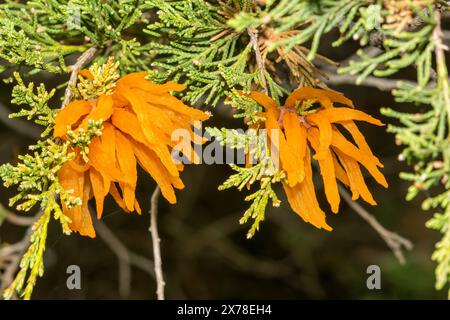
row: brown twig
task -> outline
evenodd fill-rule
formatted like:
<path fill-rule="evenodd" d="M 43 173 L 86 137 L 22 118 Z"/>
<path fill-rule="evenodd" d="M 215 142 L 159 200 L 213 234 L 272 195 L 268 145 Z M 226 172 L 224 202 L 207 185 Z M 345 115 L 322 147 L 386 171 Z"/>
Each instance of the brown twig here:
<path fill-rule="evenodd" d="M 404 259 L 403 249 L 409 250 L 413 250 L 413 245 L 411 241 L 393 232 L 388 230 L 381 225 L 376 219 L 373 215 L 372 215 L 360 205 L 357 202 L 353 201 L 349 193 L 343 188 L 339 186 L 339 191 L 342 197 L 350 207 L 374 229 L 381 237 L 392 251 L 401 264 L 405 264 L 405 257 Z"/>
<path fill-rule="evenodd" d="M 265 76 L 265 70 L 264 63 L 258 42 L 258 38 L 257 31 L 249 28 L 248 27 L 247 32 L 250 37 L 250 39 L 253 49 L 255 53 L 256 61 L 258 70 L 260 73 L 260 75 L 264 91 L 268 96 L 269 94 L 267 84 Z"/>
<path fill-rule="evenodd" d="M 29 229 L 26 234 L 22 240 L 18 243 L 16 243 L 17 247 L 17 251 L 16 251 L 8 256 L 0 256 L 0 260 L 10 261 L 5 266 L 1 276 L 0 292 L 3 292 L 13 281 L 16 273 L 20 265 L 21 258 L 26 251 L 30 244 L 30 237 L 31 233 Z"/>
<path fill-rule="evenodd" d="M 368 76 L 361 82 L 361 86 L 373 87 L 381 91 L 391 91 L 397 88 L 400 80 L 404 83 L 415 86 L 418 84 L 414 82 L 406 80 L 389 79 L 381 78 L 377 78 L 373 76 Z M 331 74 L 325 82 L 329 84 L 336 85 L 354 85 L 358 77 L 353 75 L 347 74 L 341 75 L 335 74 Z"/>
<path fill-rule="evenodd" d="M 6 217 L 5 216 L 6 220 L 7 221 L 12 224 L 19 226 L 31 226 L 35 221 L 35 217 L 21 216 L 15 214 L 11 212 L 7 212 Z"/>
<path fill-rule="evenodd" d="M 450 31 L 448 30 L 442 30 L 443 35 L 443 39 L 446 41 L 450 41 Z"/>
<path fill-rule="evenodd" d="M 4 206 L 0 204 L 0 216 L 4 217 L 5 220 L 12 224 L 19 226 L 29 226 L 33 224 L 36 221 L 34 216 L 29 217 L 27 216 L 21 216 L 14 213 L 5 208 Z"/>
<path fill-rule="evenodd" d="M 75 86 L 77 79 L 79 70 L 83 68 L 85 64 L 86 64 L 94 57 L 97 52 L 97 47 L 93 46 L 83 53 L 77 60 L 75 64 L 70 67 L 72 70 L 68 84 L 65 91 L 64 99 L 62 104 L 62 108 L 64 108 L 70 101 L 72 97 L 73 93 L 71 87 Z"/>
<path fill-rule="evenodd" d="M 153 247 L 154 265 L 154 269 L 156 278 L 157 286 L 157 292 L 156 290 L 158 300 L 165 300 L 164 293 L 165 282 L 164 280 L 162 268 L 162 261 L 161 257 L 160 240 L 157 224 L 158 207 L 158 203 L 160 192 L 160 188 L 156 187 L 153 193 L 151 198 L 150 221 L 150 226 L 149 231 L 151 232 Z"/>

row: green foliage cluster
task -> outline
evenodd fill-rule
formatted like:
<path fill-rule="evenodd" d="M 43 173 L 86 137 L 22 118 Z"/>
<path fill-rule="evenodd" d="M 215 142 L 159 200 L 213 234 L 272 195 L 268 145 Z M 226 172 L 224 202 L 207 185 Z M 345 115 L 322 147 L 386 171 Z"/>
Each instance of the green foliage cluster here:
<path fill-rule="evenodd" d="M 145 69 L 148 65 L 148 46 L 144 44 L 149 41 L 141 31 L 144 24 L 148 22 L 145 13 L 149 5 L 142 0 L 121 0 L 113 1 L 91 0 L 35 0 L 23 2 L 12 0 L 6 0 L 0 6 L 0 57 L 8 62 L 2 65 L 2 70 L 24 66 L 33 68 L 28 73 L 36 73 L 42 70 L 55 73 L 67 73 L 71 71 L 66 65 L 65 58 L 74 53 L 82 52 L 94 45 L 100 48 L 104 48 L 121 63 L 121 72 L 127 72 Z"/>
<path fill-rule="evenodd" d="M 89 69 L 89 73 L 92 79 L 86 78 L 80 74 L 78 77 L 78 83 L 74 86 L 71 89 L 73 93 L 74 99 L 81 99 L 85 100 L 94 99 L 99 96 L 103 94 L 111 94 L 116 85 L 116 81 L 118 80 L 120 76 L 118 70 L 120 66 L 120 62 L 114 62 L 114 59 L 110 58 L 106 63 L 101 65 L 95 64 Z"/>
<path fill-rule="evenodd" d="M 30 236 L 30 245 L 22 258 L 20 264 L 20 270 L 13 282 L 10 285 L 3 293 L 3 297 L 6 299 L 10 299 L 13 295 L 17 293 L 23 298 L 27 300 L 31 298 L 32 293 L 38 277 L 42 277 L 44 273 L 44 265 L 43 260 L 46 247 L 47 232 L 52 212 L 54 212 L 54 217 L 62 223 L 64 233 L 70 234 L 70 230 L 68 226 L 70 220 L 63 214 L 59 204 L 55 200 L 52 195 L 47 198 L 49 202 L 45 204 L 43 212 L 34 224 L 33 227 L 34 231 Z M 57 192 L 51 188 L 48 192 Z"/>
<path fill-rule="evenodd" d="M 215 105 L 233 88 L 237 87 L 249 90 L 252 83 L 256 81 L 259 73 L 249 69 L 252 47 L 249 43 L 247 33 L 235 33 L 227 24 L 227 17 L 244 9 L 251 8 L 250 1 L 219 1 L 212 4 L 205 1 L 177 1 L 149 0 L 148 3 L 157 10 L 159 22 L 149 25 L 144 32 L 157 37 L 151 44 L 151 51 L 154 55 L 152 65 L 158 69 L 154 74 L 154 80 L 163 82 L 169 80 L 180 82 L 188 86 L 189 90 L 184 98 L 194 104 L 200 101 L 207 104 Z"/>
<path fill-rule="evenodd" d="M 274 190 L 273 186 L 283 181 L 286 177 L 284 171 L 280 170 L 274 163 L 270 155 L 269 147 L 267 141 L 267 133 L 263 130 L 250 129 L 246 132 L 230 129 L 207 128 L 207 132 L 218 141 L 221 145 L 225 147 L 238 149 L 246 155 L 246 167 L 240 167 L 234 164 L 230 165 L 235 174 L 231 175 L 219 188 L 219 190 L 224 190 L 232 188 L 237 188 L 240 192 L 246 187 L 250 190 L 253 185 L 257 182 L 257 190 L 245 198 L 245 201 L 251 202 L 250 206 L 245 212 L 243 216 L 240 220 L 241 225 L 246 223 L 251 219 L 255 220 L 247 234 L 247 238 L 252 238 L 259 229 L 261 222 L 265 220 L 265 211 L 270 199 L 274 207 L 279 207 L 281 203 Z"/>
<path fill-rule="evenodd" d="M 54 95 L 56 90 L 54 89 L 49 92 L 46 90 L 45 85 L 41 83 L 36 89 L 36 93 L 34 92 L 35 86 L 33 82 L 30 82 L 26 87 L 19 73 L 15 72 L 13 75 L 17 83 L 12 92 L 12 98 L 11 103 L 25 106 L 25 108 L 21 109 L 19 112 L 10 114 L 10 118 L 14 118 L 25 117 L 29 120 L 33 120 L 37 124 L 44 126 L 48 129 L 52 128 L 53 123 L 56 110 L 50 108 L 49 103 Z M 43 131 L 43 136 L 48 135 L 49 130 Z"/>
<path fill-rule="evenodd" d="M 241 191 L 246 185 L 250 189 L 255 182 L 259 182 L 259 184 L 256 191 L 245 198 L 245 201 L 251 202 L 250 206 L 244 213 L 243 217 L 239 220 L 241 224 L 247 223 L 251 219 L 255 220 L 247 234 L 247 238 L 251 239 L 259 229 L 261 222 L 265 220 L 265 211 L 270 199 L 274 207 L 279 207 L 281 202 L 274 190 L 273 186 L 283 181 L 286 177 L 284 172 L 275 169 L 270 157 L 266 157 L 255 165 L 247 168 L 243 168 L 236 165 L 231 165 L 232 168 L 236 173 L 230 176 L 228 180 L 223 183 L 219 188 L 220 191 L 234 187 Z"/>

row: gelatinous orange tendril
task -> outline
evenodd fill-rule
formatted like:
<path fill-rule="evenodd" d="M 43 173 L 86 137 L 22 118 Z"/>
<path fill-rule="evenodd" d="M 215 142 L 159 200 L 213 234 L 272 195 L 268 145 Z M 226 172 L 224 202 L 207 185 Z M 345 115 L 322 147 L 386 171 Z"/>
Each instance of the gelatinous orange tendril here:
<path fill-rule="evenodd" d="M 284 106 L 280 106 L 271 98 L 259 92 L 252 92 L 248 95 L 265 108 L 265 125 L 271 146 L 271 150 L 278 150 L 281 167 L 286 173 L 286 179 L 282 184 L 291 207 L 303 220 L 326 230 L 333 230 L 325 221 L 325 214 L 319 206 L 316 196 L 313 182 L 310 151 L 314 151 L 314 158 L 318 163 L 324 186 L 325 194 L 333 213 L 338 213 L 340 201 L 337 179 L 350 188 L 354 201 L 360 197 L 371 205 L 377 205 L 366 185 L 359 165 L 363 165 L 376 181 L 384 187 L 388 186 L 385 178 L 378 168 L 383 167 L 378 158 L 374 156 L 363 135 L 356 126 L 355 121 L 363 121 L 379 126 L 384 126 L 380 121 L 354 108 L 352 101 L 337 92 L 309 87 L 304 87 L 294 91 L 287 99 Z M 317 104 L 318 108 L 304 112 L 301 107 L 304 102 Z M 340 127 L 344 128 L 353 139 L 354 143 L 346 139 L 344 135 L 339 131 Z M 272 139 L 273 134 L 275 129 L 277 139 Z M 345 105 L 339 108 L 335 104 Z"/>
<path fill-rule="evenodd" d="M 180 91 L 186 89 L 182 85 L 172 82 L 161 84 L 155 84 L 145 79 L 147 73 L 140 72 L 127 75 L 119 80 L 112 95 L 102 95 L 94 101 L 75 100 L 58 113 L 54 129 L 54 136 L 66 139 L 67 130 L 87 129 L 89 120 L 100 120 L 103 124 L 102 135 L 92 139 L 89 148 L 88 162 L 84 161 L 80 155 L 80 150 L 73 150 L 77 157 L 63 165 L 58 175 L 61 185 L 67 190 L 73 190 L 73 196 L 82 198 L 82 206 L 68 208 L 63 200 L 63 211 L 72 221 L 70 226 L 72 230 L 91 237 L 96 237 L 88 207 L 88 200 L 95 198 L 98 219 L 102 216 L 104 200 L 109 193 L 125 212 L 142 212 L 135 196 L 137 180 L 137 163 L 153 178 L 159 186 L 164 197 L 172 204 L 176 202 L 175 189 L 182 189 L 184 186 L 179 174 L 183 169 L 183 165 L 174 163 L 171 154 L 172 149 L 178 144 L 170 138 L 175 129 L 184 129 L 192 133 L 191 127 L 195 121 L 203 121 L 209 118 L 208 114 L 188 106 L 170 94 L 170 91 Z M 191 148 L 190 154 L 183 154 L 186 158 L 195 163 L 199 158 Z M 87 79 L 92 79 L 90 72 L 84 69 L 80 74 Z"/>

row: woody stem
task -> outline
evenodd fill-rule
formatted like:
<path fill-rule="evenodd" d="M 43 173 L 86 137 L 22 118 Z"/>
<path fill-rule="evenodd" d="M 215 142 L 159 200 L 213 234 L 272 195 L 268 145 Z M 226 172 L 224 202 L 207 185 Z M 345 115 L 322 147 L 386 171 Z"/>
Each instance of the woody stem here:
<path fill-rule="evenodd" d="M 80 55 L 75 64 L 71 66 L 72 71 L 70 77 L 68 84 L 65 91 L 64 99 L 62 104 L 62 108 L 64 108 L 70 101 L 72 97 L 73 93 L 71 87 L 75 86 L 77 79 L 79 70 L 83 68 L 95 55 L 97 52 L 97 47 L 93 46 Z"/>
<path fill-rule="evenodd" d="M 248 27 L 247 32 L 250 37 L 250 39 L 253 49 L 255 53 L 256 61 L 258 70 L 260 74 L 261 80 L 263 86 L 264 92 L 267 96 L 269 93 L 265 76 L 265 72 L 264 63 L 260 49 L 258 42 L 258 38 L 257 31 L 249 28 Z"/>
<path fill-rule="evenodd" d="M 153 247 L 154 264 L 154 268 L 157 285 L 157 289 L 156 291 L 158 300 L 165 300 L 164 293 L 165 282 L 164 280 L 162 268 L 162 261 L 161 257 L 160 240 L 157 224 L 158 206 L 158 202 L 160 194 L 160 188 L 157 186 L 154 191 L 151 198 L 151 207 L 150 212 L 151 218 L 149 231 L 151 232 Z"/>

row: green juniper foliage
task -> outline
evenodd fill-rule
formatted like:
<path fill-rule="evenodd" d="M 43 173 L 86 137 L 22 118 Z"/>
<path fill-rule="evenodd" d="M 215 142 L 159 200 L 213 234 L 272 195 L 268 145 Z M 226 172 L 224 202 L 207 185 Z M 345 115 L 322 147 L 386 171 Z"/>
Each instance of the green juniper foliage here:
<path fill-rule="evenodd" d="M 441 17 L 449 8 L 445 1 L 398 0 L 394 3 L 402 5 L 402 13 L 392 10 L 392 1 L 384 0 L 277 0 L 38 0 L 24 1 L 8 0 L 0 2 L 0 76 L 16 83 L 13 89 L 11 102 L 23 108 L 10 117 L 25 117 L 44 127 L 42 139 L 30 148 L 30 153 L 20 157 L 17 165 L 5 164 L 0 167 L 0 175 L 6 187 L 15 186 L 19 192 L 9 203 L 20 211 L 39 210 L 30 240 L 30 246 L 23 257 L 18 275 L 3 294 L 6 299 L 16 294 L 29 299 L 38 276 L 42 276 L 47 227 L 53 217 L 61 223 L 64 233 L 70 233 L 68 218 L 63 215 L 58 198 L 62 198 L 70 206 L 80 205 L 80 200 L 62 188 L 57 179 L 58 169 L 75 155 L 69 151 L 74 147 L 80 148 L 84 157 L 88 156 L 90 139 L 101 134 L 100 122 L 90 122 L 87 131 L 69 132 L 67 141 L 49 136 L 61 104 L 55 97 L 63 95 L 67 87 L 76 99 L 95 99 L 99 94 L 111 92 L 119 76 L 136 71 L 146 71 L 154 82 L 175 81 L 186 85 L 188 89 L 179 94 L 186 102 L 212 109 L 222 102 L 232 108 L 235 118 L 241 119 L 244 125 L 257 129 L 263 119 L 261 106 L 241 93 L 252 90 L 263 91 L 281 104 L 291 90 L 300 86 L 326 87 L 326 74 L 317 67 L 319 63 L 337 65 L 319 54 L 325 34 L 337 29 L 340 36 L 331 43 L 334 48 L 353 40 L 360 48 L 353 61 L 340 67 L 337 72 L 357 76 L 356 84 L 362 84 L 368 76 L 385 78 L 404 70 L 415 70 L 416 82 L 400 82 L 392 93 L 398 103 L 407 103 L 410 107 L 408 114 L 383 107 L 382 112 L 393 119 L 388 129 L 404 147 L 400 159 L 411 165 L 412 171 L 400 175 L 411 183 L 407 200 L 424 193 L 427 198 L 422 205 L 425 210 L 434 210 L 434 215 L 426 226 L 443 234 L 432 257 L 436 264 L 436 288 L 441 289 L 450 283 L 450 87 Z M 285 179 L 285 173 L 275 168 L 270 157 L 264 153 L 268 142 L 251 130 L 247 132 L 212 127 L 207 132 L 225 146 L 245 150 L 251 160 L 260 159 L 255 163 L 249 161 L 245 167 L 230 165 L 234 173 L 218 189 L 253 189 L 245 199 L 250 205 L 239 222 L 253 221 L 247 236 L 252 238 L 264 219 L 267 204 L 280 205 L 274 186 Z M 70 75 L 76 59 L 91 47 L 97 51 L 81 68 L 92 64 L 90 70 L 94 78 L 78 77 L 76 83 L 64 82 L 49 91 L 44 86 L 28 81 L 28 77 L 40 73 Z M 5 209 L 0 207 L 0 226 L 5 217 Z"/>
<path fill-rule="evenodd" d="M 258 190 L 246 197 L 245 200 L 251 202 L 249 209 L 245 211 L 244 215 L 240 220 L 241 225 L 247 223 L 250 218 L 254 220 L 252 225 L 247 234 L 247 238 L 252 238 L 259 229 L 260 224 L 265 218 L 265 213 L 267 205 L 271 199 L 273 207 L 279 207 L 281 202 L 278 198 L 272 186 L 279 183 L 285 179 L 285 173 L 281 170 L 277 169 L 271 158 L 268 150 L 267 135 L 265 131 L 259 132 L 253 128 L 244 133 L 231 129 L 207 128 L 207 132 L 219 142 L 223 146 L 237 149 L 247 156 L 246 159 L 247 167 L 240 167 L 234 164 L 229 165 L 236 173 L 232 175 L 223 184 L 219 186 L 219 190 L 224 190 L 232 188 L 236 188 L 241 192 L 246 186 L 249 190 L 256 183 L 258 183 Z"/>
<path fill-rule="evenodd" d="M 22 105 L 26 106 L 25 108 L 16 113 L 10 114 L 10 118 L 26 117 L 28 120 L 32 120 L 37 124 L 47 127 L 47 129 L 51 129 L 53 124 L 54 117 L 56 113 L 56 110 L 50 108 L 49 103 L 50 99 L 54 96 L 56 90 L 54 89 L 48 93 L 43 83 L 36 89 L 36 93 L 34 93 L 34 83 L 30 82 L 26 87 L 19 73 L 15 72 L 14 77 L 18 84 L 13 88 L 11 104 Z M 49 130 L 45 130 L 43 134 L 45 136 Z"/>
<path fill-rule="evenodd" d="M 21 2 L 13 0 L 6 0 L 0 6 L 0 57 L 8 62 L 2 68 L 16 68 L 22 66 L 28 66 L 32 68 L 32 74 L 43 70 L 56 73 L 64 73 L 72 71 L 66 66 L 64 58 L 74 53 L 83 52 L 93 45 L 100 47 L 108 47 L 109 56 L 114 55 L 121 62 L 122 72 L 145 69 L 148 65 L 148 40 L 142 32 L 142 24 L 148 23 L 144 13 L 148 5 L 145 1 L 129 0 L 106 1 L 100 0 L 36 0 Z M 142 45 L 138 36 L 144 41 Z"/>

